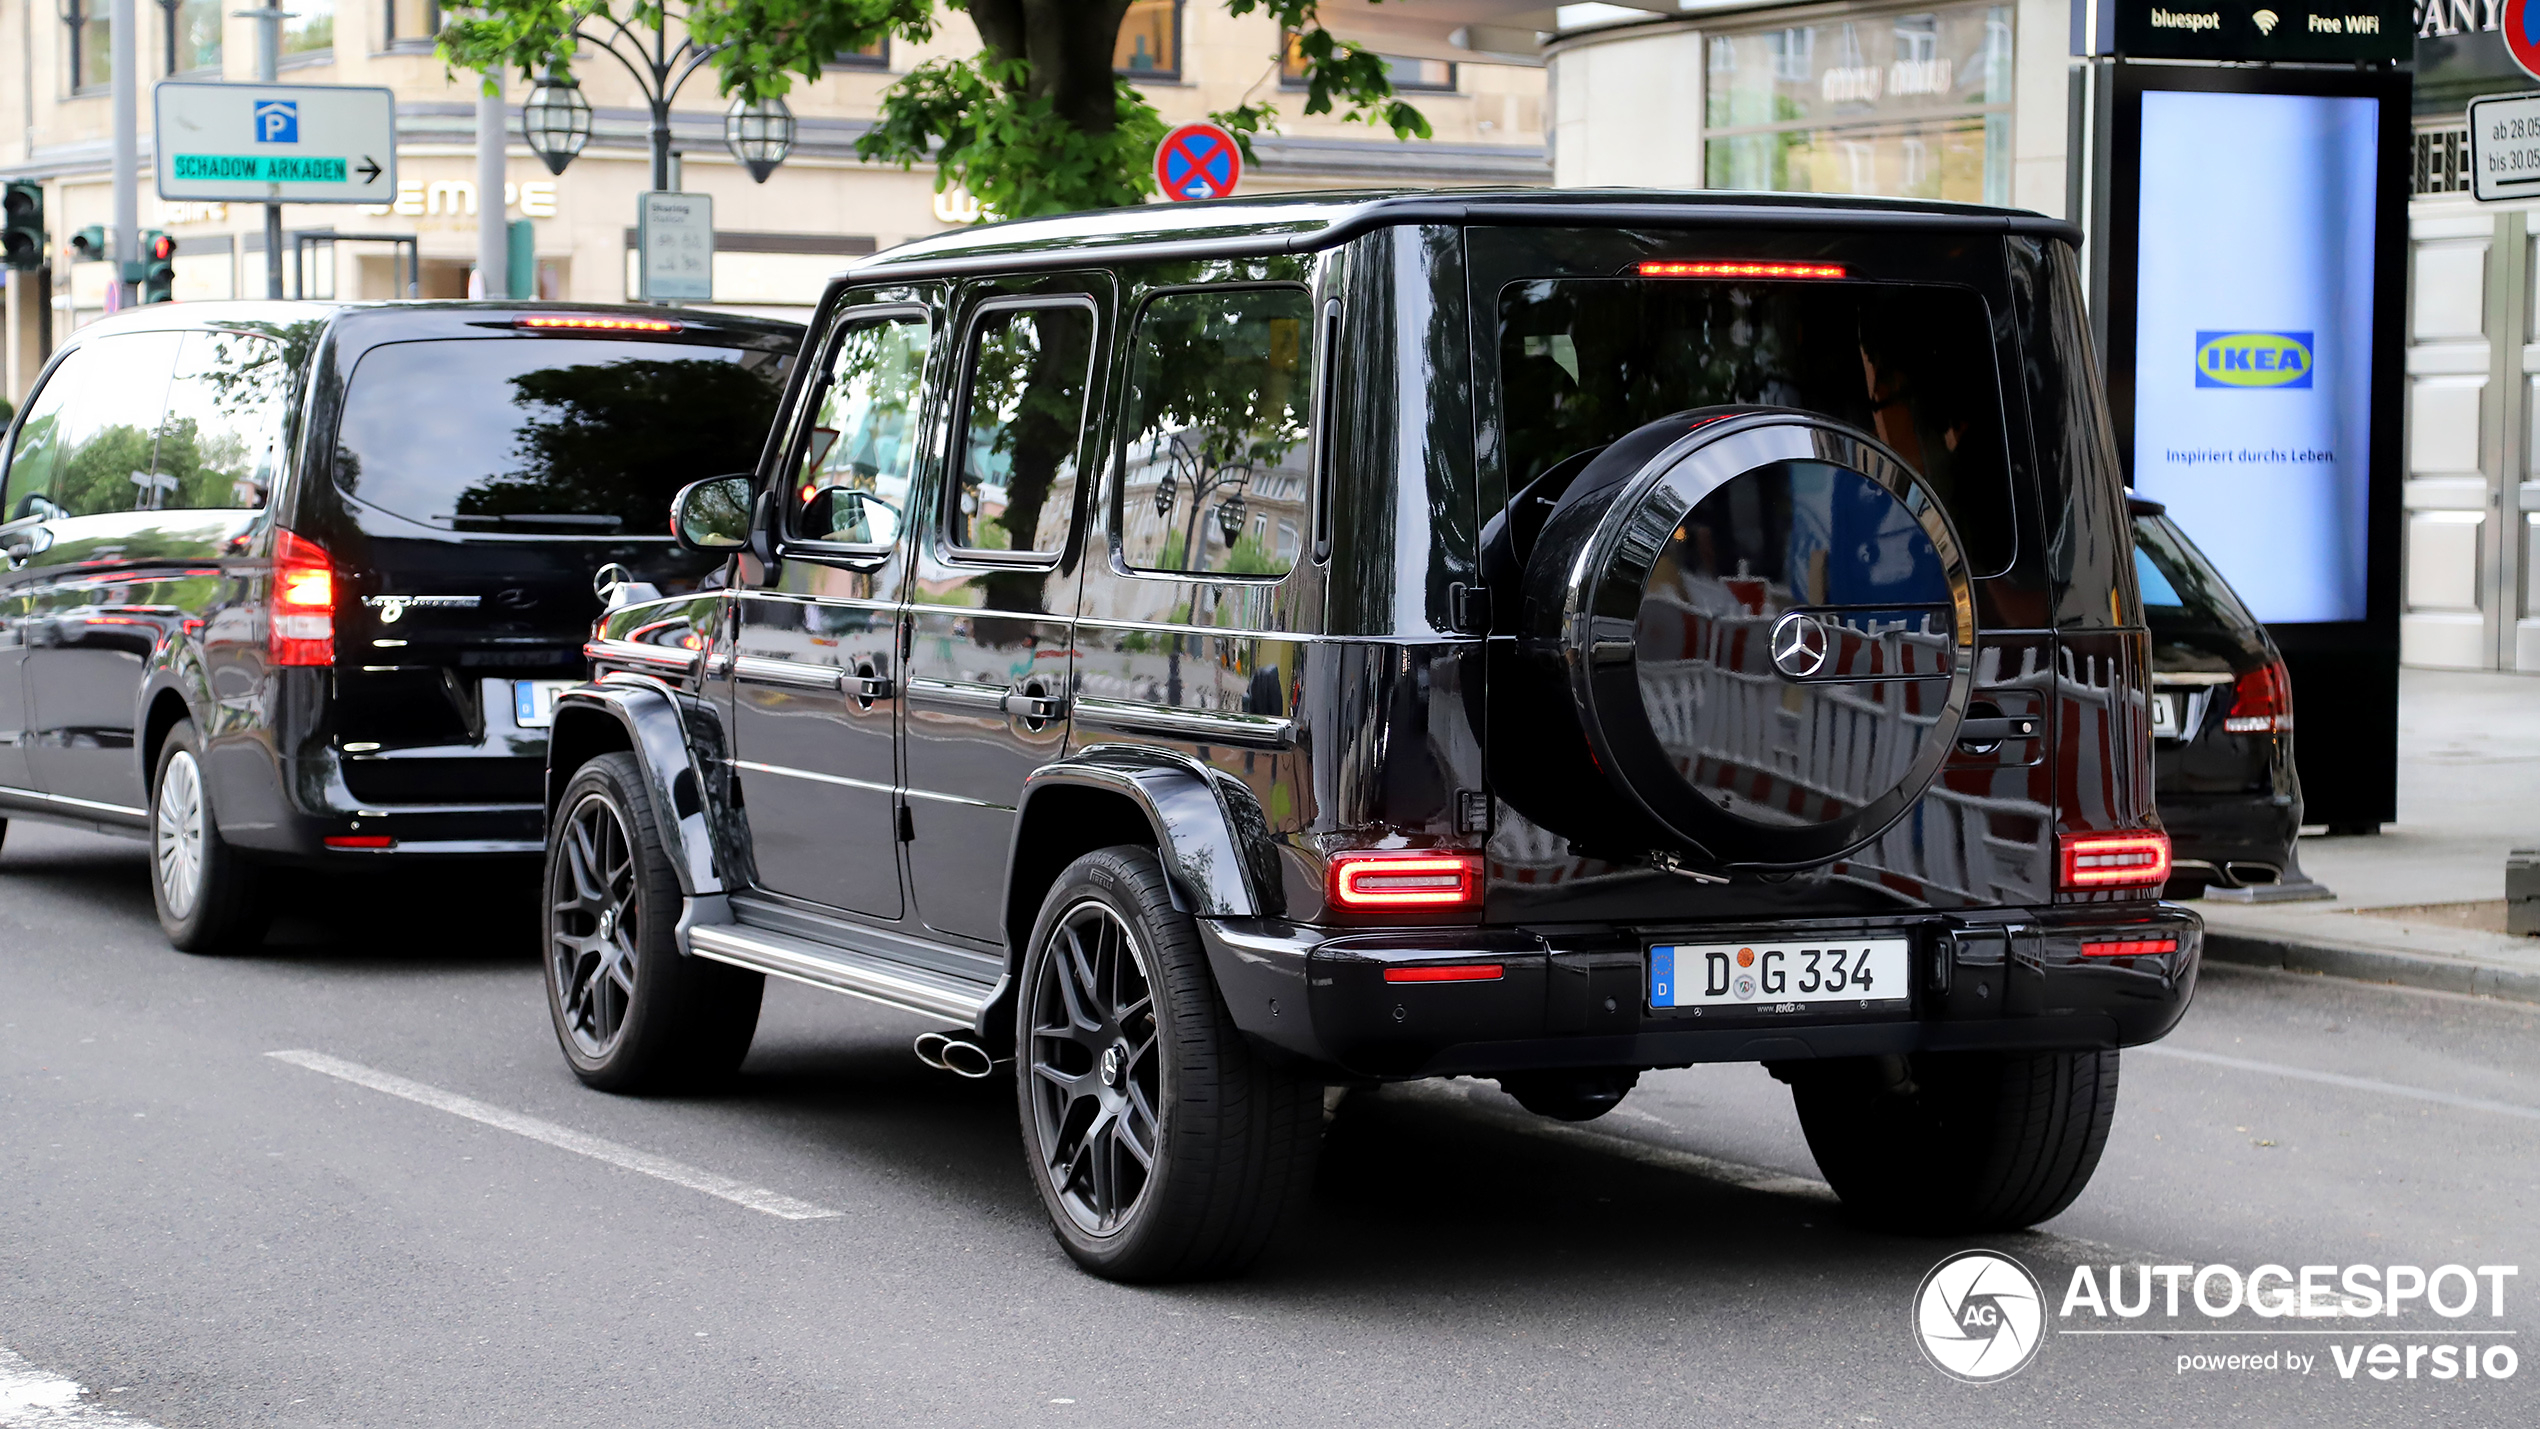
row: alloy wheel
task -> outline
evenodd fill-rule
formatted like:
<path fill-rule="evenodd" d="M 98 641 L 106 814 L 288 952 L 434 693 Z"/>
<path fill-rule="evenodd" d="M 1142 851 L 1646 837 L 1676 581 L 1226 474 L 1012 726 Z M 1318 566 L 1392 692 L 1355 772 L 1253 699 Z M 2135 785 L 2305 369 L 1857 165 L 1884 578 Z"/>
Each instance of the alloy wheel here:
<path fill-rule="evenodd" d="M 619 810 L 607 799 L 593 793 L 574 806 L 560 832 L 563 857 L 554 861 L 551 875 L 549 972 L 563 1023 L 577 1050 L 588 1059 L 606 1057 L 622 1036 L 634 994 L 635 950 L 641 933 L 635 848 Z"/>
<path fill-rule="evenodd" d="M 1082 1230 L 1100 1235 L 1116 1230 L 1130 1217 L 1149 1187 L 1158 1151 L 1164 1091 L 1153 994 L 1145 958 L 1126 922 L 1106 904 L 1089 898 L 1068 909 L 1049 934 L 1032 987 L 1028 1063 L 1035 1149 L 1061 1206 Z"/>
<path fill-rule="evenodd" d="M 153 826 L 154 872 L 163 904 L 171 917 L 182 919 L 191 913 L 201 893 L 205 834 L 203 787 L 198 766 L 191 752 L 181 748 L 169 756 L 157 793 Z"/>

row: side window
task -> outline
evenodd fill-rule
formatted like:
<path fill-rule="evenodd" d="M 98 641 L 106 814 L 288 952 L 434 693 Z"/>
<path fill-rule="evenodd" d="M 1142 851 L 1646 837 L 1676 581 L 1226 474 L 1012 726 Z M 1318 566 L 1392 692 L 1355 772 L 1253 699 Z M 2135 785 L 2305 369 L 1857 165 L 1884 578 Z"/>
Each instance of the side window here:
<path fill-rule="evenodd" d="M 964 426 L 947 522 L 952 545 L 969 550 L 1055 554 L 1063 548 L 1076 503 L 1078 452 L 1085 420 L 1096 316 L 1088 303 L 990 307 L 973 326 L 966 366 Z"/>
<path fill-rule="evenodd" d="M 157 508 L 165 493 L 155 469 L 156 439 L 165 415 L 167 391 L 180 335 L 175 333 L 148 333 L 97 339 L 90 347 L 79 390 L 71 394 L 61 431 L 52 498 L 71 517 Z"/>
<path fill-rule="evenodd" d="M 18 428 L 7 471 L 5 494 L 0 494 L 0 521 L 14 521 L 37 516 L 59 515 L 52 494 L 70 404 L 84 382 L 85 373 L 93 370 L 91 349 L 82 347 L 67 354 L 32 400 Z"/>
<path fill-rule="evenodd" d="M 802 539 L 883 546 L 895 542 L 904 522 L 919 436 L 919 406 L 930 339 L 926 319 L 920 314 L 896 313 L 843 325 L 792 485 L 791 532 Z"/>
<path fill-rule="evenodd" d="M 289 386 L 287 361 L 283 345 L 269 338 L 235 333 L 195 332 L 184 335 L 169 393 L 167 417 L 159 435 L 153 483 L 142 504 L 163 509 L 255 509 L 264 506 L 279 468 Z"/>
<path fill-rule="evenodd" d="M 1295 566 L 1308 528 L 1308 368 L 1312 312 L 1309 293 L 1292 287 L 1172 292 L 1156 296 L 1143 307 L 1132 338 L 1116 514 L 1124 561 L 1131 569 L 1186 574 L 1284 575 Z"/>

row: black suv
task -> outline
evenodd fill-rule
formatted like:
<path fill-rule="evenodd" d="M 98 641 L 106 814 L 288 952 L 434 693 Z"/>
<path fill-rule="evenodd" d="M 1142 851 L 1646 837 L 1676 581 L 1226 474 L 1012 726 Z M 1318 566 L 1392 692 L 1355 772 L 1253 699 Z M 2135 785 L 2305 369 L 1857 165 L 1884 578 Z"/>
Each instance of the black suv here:
<path fill-rule="evenodd" d="M 48 818 L 150 836 L 158 915 L 177 947 L 206 952 L 252 940 L 262 928 L 264 870 L 275 864 L 348 866 L 431 856 L 536 855 L 542 848 L 544 747 L 555 694 L 587 678 L 582 642 L 601 607 L 596 572 L 627 594 L 690 590 L 722 564 L 679 548 L 664 524 L 664 503 L 695 472 L 745 462 L 763 444 L 802 332 L 796 324 L 636 309 L 485 304 L 192 303 L 152 307 L 86 327 L 51 361 L 9 432 L 0 523 L 0 817 Z"/>
<path fill-rule="evenodd" d="M 1006 224 L 920 242 L 854 265 L 828 289 L 762 467 L 681 494 L 682 539 L 732 558 L 728 587 L 606 614 L 589 649 L 603 676 L 560 700 L 550 759 L 548 993 L 563 1052 L 587 1083 L 624 1089 L 731 1071 L 747 1050 L 766 973 L 956 1023 L 918 1039 L 921 1057 L 978 1076 L 1012 1060 L 1030 1169 L 1066 1250 L 1097 1274 L 1147 1279 L 1224 1272 L 1252 1256 L 1309 1179 L 1325 1084 L 1488 1076 L 1537 1112 L 1583 1120 L 1615 1105 L 1645 1068 L 1761 1060 L 1792 1085 L 1812 1149 L 1844 1201 L 1872 1222 L 1931 1232 L 2026 1225 L 2062 1210 L 2089 1179 L 2113 1114 L 2119 1048 L 2163 1036 L 2190 1000 L 2201 924 L 2156 899 L 2169 859 L 2152 800 L 2146 644 L 2124 497 L 2082 314 L 2072 227 L 2031 215 L 1936 205 L 1696 195 L 1435 193 L 1198 204 Z"/>

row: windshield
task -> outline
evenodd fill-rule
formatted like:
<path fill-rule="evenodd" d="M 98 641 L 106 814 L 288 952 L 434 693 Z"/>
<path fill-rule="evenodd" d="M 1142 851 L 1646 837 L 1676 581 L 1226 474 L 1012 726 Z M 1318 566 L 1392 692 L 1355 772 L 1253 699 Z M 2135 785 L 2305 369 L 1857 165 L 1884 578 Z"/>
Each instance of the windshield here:
<path fill-rule="evenodd" d="M 1975 574 L 1996 574 L 2009 566 L 2015 542 L 2000 391 L 1984 302 L 1974 292 L 1946 287 L 1801 281 L 1731 282 L 1701 280 L 1551 279 L 1513 283 L 1502 294 L 1499 356 L 1511 492 L 1518 491 L 1564 459 L 1611 442 L 1648 422 L 1690 408 L 1730 404 L 1770 405 L 1815 412 L 1876 436 L 1934 488 L 1964 543 Z"/>
<path fill-rule="evenodd" d="M 348 385 L 335 453 L 336 482 L 359 500 L 412 520 L 448 529 L 605 535 L 661 533 L 670 497 L 688 481 L 754 468 L 780 396 L 787 353 L 602 339 L 485 338 L 401 342 L 374 348 L 361 358 Z"/>

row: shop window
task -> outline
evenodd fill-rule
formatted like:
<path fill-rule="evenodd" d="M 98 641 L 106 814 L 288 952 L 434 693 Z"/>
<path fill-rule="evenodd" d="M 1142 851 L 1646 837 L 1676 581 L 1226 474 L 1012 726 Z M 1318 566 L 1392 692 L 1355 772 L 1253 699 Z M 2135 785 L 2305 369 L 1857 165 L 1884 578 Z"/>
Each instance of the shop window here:
<path fill-rule="evenodd" d="M 439 0 L 384 0 L 383 50 L 427 50 L 432 47 L 443 24 Z"/>
<path fill-rule="evenodd" d="M 1115 48 L 1115 70 L 1133 80 L 1148 79 L 1171 80 L 1180 78 L 1182 37 L 1180 0 L 1131 0 L 1120 26 Z"/>
<path fill-rule="evenodd" d="M 1397 91 L 1454 92 L 1458 87 L 1458 67 L 1454 62 L 1418 57 L 1379 54 L 1378 58 L 1385 64 L 1389 81 Z M 1282 88 L 1301 89 L 1307 84 L 1306 63 L 1299 35 L 1291 32 L 1286 35 L 1281 70 Z"/>

